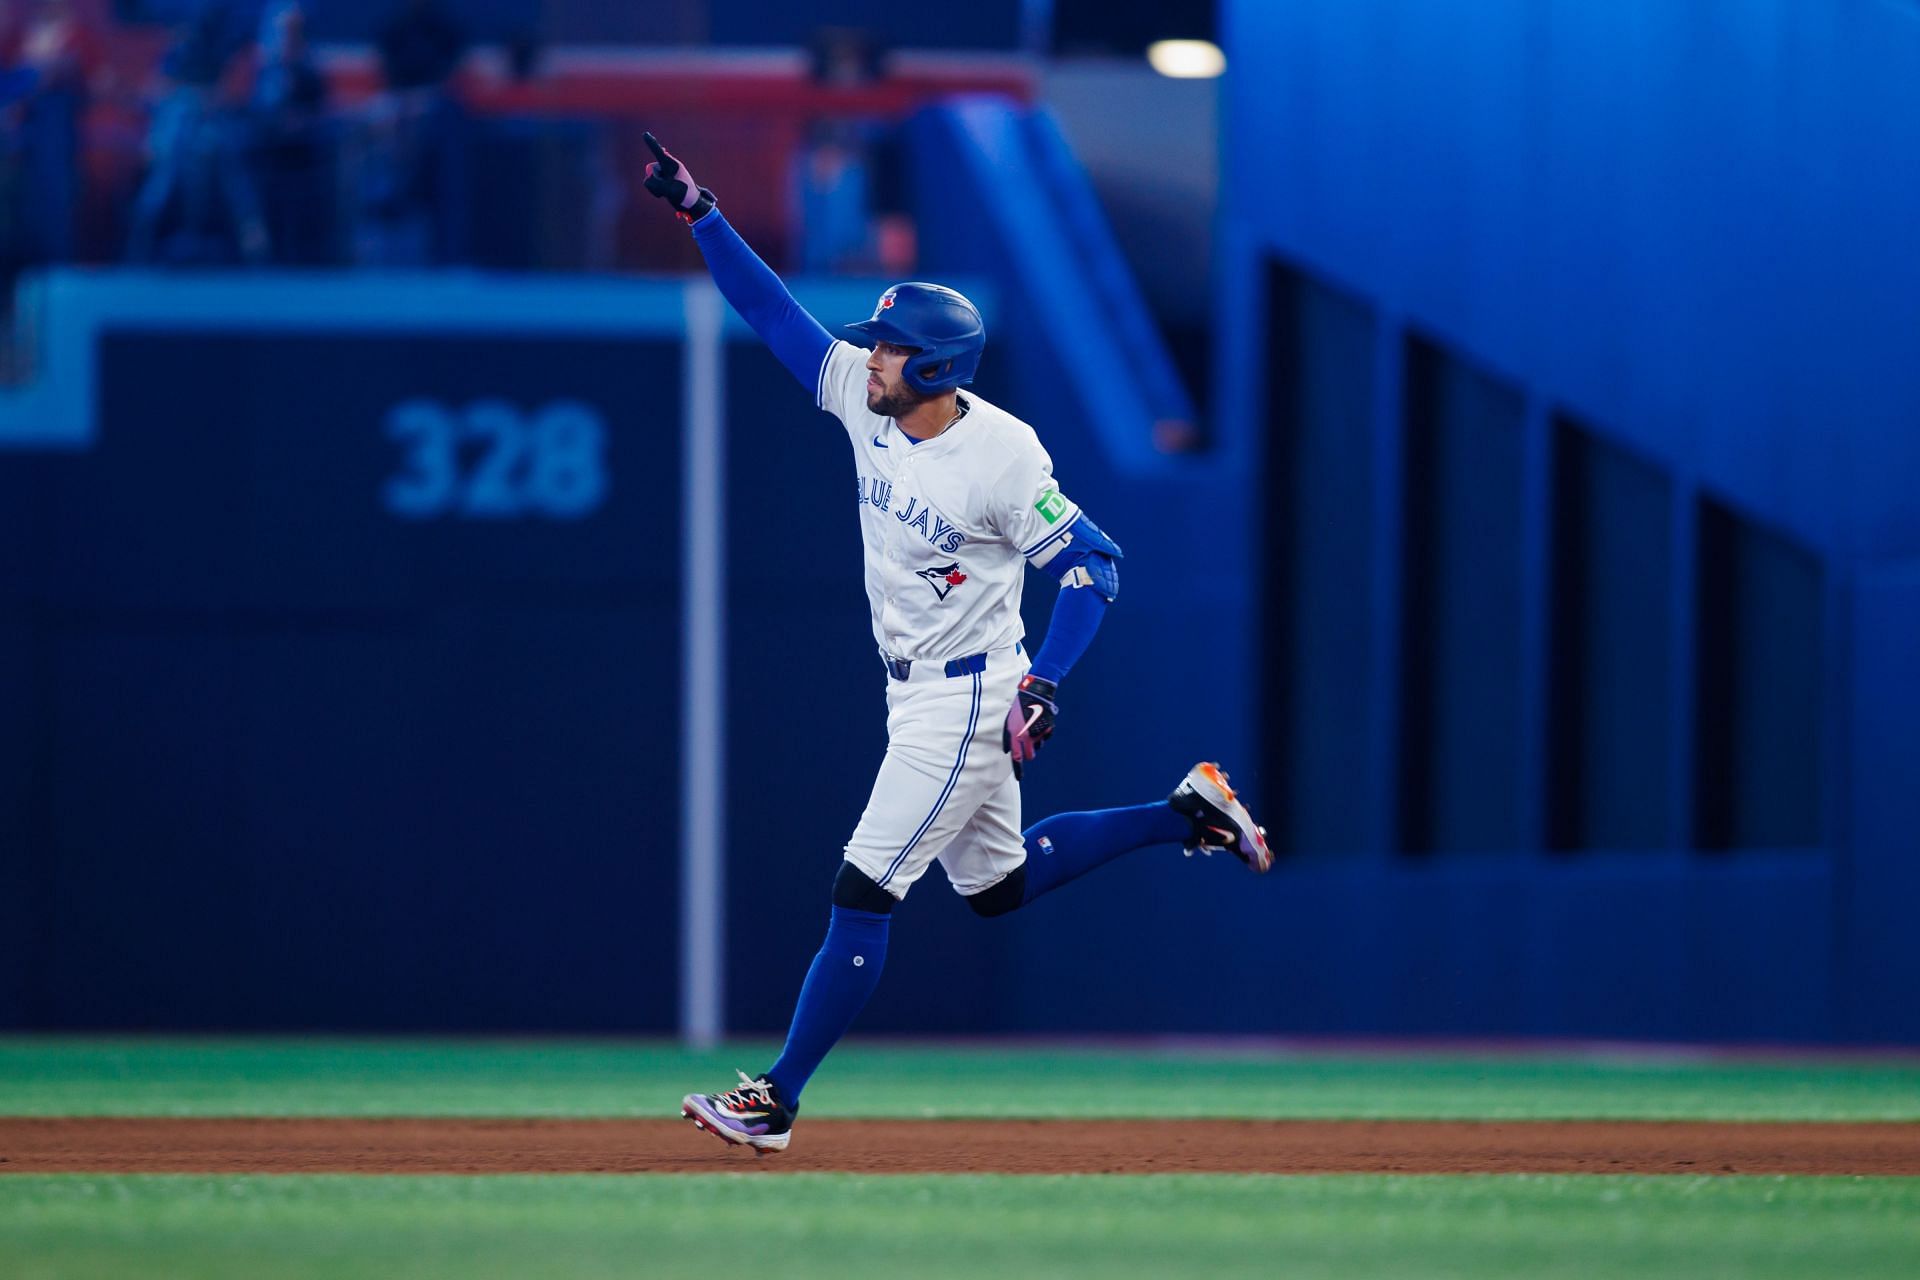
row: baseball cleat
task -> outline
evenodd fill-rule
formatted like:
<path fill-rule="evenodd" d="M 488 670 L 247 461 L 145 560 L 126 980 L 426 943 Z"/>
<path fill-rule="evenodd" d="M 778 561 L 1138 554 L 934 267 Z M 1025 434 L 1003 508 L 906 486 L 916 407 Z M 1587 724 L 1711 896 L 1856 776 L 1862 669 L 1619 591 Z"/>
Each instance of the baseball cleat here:
<path fill-rule="evenodd" d="M 741 1083 L 737 1088 L 712 1095 L 688 1095 L 683 1099 L 682 1114 L 698 1128 L 711 1133 L 730 1145 L 744 1145 L 754 1148 L 758 1155 L 787 1148 L 795 1111 L 780 1101 L 776 1087 L 767 1078 L 752 1079 L 744 1072 L 737 1072 Z"/>
<path fill-rule="evenodd" d="M 1204 762 L 1195 765 L 1169 797 L 1169 804 L 1192 822 L 1192 837 L 1185 845 L 1188 856 L 1197 851 L 1210 855 L 1217 848 L 1233 852 L 1256 873 L 1268 872 L 1274 860 L 1263 828 L 1256 825 L 1247 809 L 1237 798 L 1226 773 L 1215 764 Z"/>

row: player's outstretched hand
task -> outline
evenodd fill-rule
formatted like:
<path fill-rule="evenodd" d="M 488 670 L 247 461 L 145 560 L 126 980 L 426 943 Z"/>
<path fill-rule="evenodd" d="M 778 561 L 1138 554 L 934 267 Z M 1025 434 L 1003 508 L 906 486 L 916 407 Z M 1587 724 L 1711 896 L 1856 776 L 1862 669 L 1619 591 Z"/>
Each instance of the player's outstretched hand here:
<path fill-rule="evenodd" d="M 649 192 L 668 201 L 677 215 L 690 224 L 699 220 L 717 206 L 713 193 L 699 186 L 685 164 L 668 152 L 650 132 L 645 132 L 642 138 L 657 160 L 647 165 L 644 185 Z"/>
<path fill-rule="evenodd" d="M 1052 736 L 1058 710 L 1057 687 L 1053 682 L 1029 674 L 1022 678 L 1015 701 L 1009 710 L 1003 728 L 1003 751 L 1011 756 L 1016 779 L 1021 776 L 1023 763 L 1034 758 L 1043 742 Z"/>

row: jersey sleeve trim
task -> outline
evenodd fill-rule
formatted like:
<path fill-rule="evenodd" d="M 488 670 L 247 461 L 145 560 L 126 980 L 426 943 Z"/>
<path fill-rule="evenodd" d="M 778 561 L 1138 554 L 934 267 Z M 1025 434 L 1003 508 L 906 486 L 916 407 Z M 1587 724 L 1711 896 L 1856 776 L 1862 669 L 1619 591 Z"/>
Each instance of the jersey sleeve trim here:
<path fill-rule="evenodd" d="M 828 370 L 835 350 L 841 343 L 837 339 L 830 343 L 822 354 L 816 377 L 816 388 L 815 405 L 825 411 L 829 408 L 825 402 Z"/>
<path fill-rule="evenodd" d="M 1044 565 L 1046 559 L 1052 558 L 1045 554 L 1066 536 L 1079 515 L 1078 507 L 1068 500 L 1068 509 L 1059 519 L 1058 527 L 1054 528 L 1030 546 L 1023 550 L 1022 554 L 1030 560 L 1041 557 L 1037 564 Z"/>

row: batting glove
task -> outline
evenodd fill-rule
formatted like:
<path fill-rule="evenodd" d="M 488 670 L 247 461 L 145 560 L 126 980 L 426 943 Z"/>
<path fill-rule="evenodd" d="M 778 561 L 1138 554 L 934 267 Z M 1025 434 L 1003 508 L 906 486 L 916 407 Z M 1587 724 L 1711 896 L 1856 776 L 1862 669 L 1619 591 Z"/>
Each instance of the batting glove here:
<path fill-rule="evenodd" d="M 642 138 L 657 160 L 647 165 L 644 185 L 649 192 L 668 201 L 678 216 L 690 224 L 698 221 L 717 206 L 713 192 L 699 186 L 685 165 L 665 149 L 650 132 L 645 132 Z"/>
<path fill-rule="evenodd" d="M 1041 744 L 1052 736 L 1058 710 L 1056 685 L 1052 682 L 1029 674 L 1021 680 L 1015 702 L 1009 709 L 1003 728 L 1003 751 L 1011 756 L 1016 780 L 1022 776 L 1022 764 L 1036 757 Z"/>

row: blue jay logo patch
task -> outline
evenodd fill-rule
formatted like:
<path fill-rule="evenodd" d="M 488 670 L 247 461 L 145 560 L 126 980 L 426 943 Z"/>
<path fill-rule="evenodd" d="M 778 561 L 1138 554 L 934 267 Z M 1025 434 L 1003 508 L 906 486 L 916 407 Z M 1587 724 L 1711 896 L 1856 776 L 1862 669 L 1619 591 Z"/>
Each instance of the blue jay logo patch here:
<path fill-rule="evenodd" d="M 932 567 L 918 571 L 916 575 L 926 580 L 935 591 L 939 599 L 944 600 L 952 590 L 966 581 L 968 576 L 959 570 L 958 562 L 943 566 Z"/>

